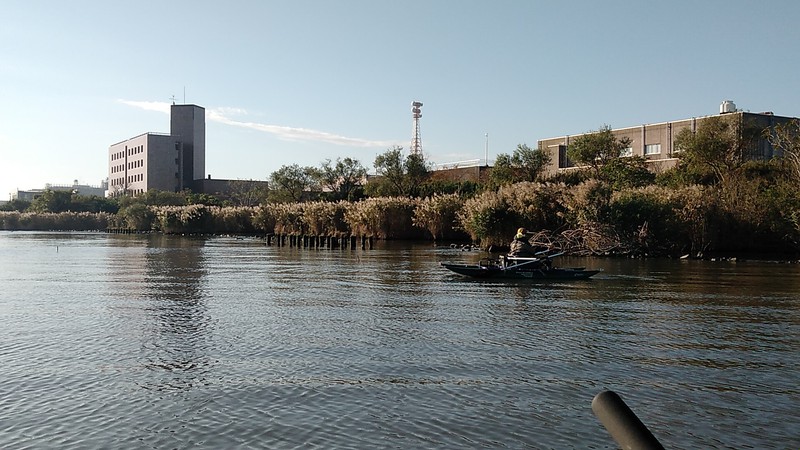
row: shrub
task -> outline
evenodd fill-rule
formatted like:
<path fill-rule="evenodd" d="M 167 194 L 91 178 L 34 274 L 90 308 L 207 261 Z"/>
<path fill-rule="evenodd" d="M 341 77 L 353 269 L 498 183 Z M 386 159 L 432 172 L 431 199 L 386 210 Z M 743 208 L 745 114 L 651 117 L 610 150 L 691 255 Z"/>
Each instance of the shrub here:
<path fill-rule="evenodd" d="M 209 208 L 213 222 L 213 231 L 216 233 L 250 234 L 256 231 L 253 218 L 255 212 L 255 208 L 246 206 L 230 206 L 224 207 L 214 206 Z"/>
<path fill-rule="evenodd" d="M 302 203 L 271 203 L 269 206 L 275 219 L 275 225 L 274 229 L 276 234 L 287 235 L 300 235 L 305 234 L 304 224 L 303 219 L 304 207 Z"/>
<path fill-rule="evenodd" d="M 332 202 L 327 202 L 317 201 L 304 204 L 302 219 L 308 234 L 319 236 L 343 236 L 349 234 L 349 228 L 345 220 L 345 213 L 352 203 L 346 201 Z"/>
<path fill-rule="evenodd" d="M 115 223 L 117 226 L 140 231 L 150 231 L 153 227 L 153 222 L 157 215 L 147 206 L 141 203 L 135 203 L 125 207 L 121 208 L 116 218 Z"/>
<path fill-rule="evenodd" d="M 262 231 L 268 234 L 275 233 L 276 224 L 276 220 L 273 209 L 268 205 L 261 205 L 254 208 L 254 213 L 252 219 L 253 226 L 258 230 Z"/>
<path fill-rule="evenodd" d="M 346 211 L 344 218 L 354 235 L 371 236 L 381 239 L 406 239 L 423 237 L 422 230 L 414 227 L 412 217 L 417 204 L 417 200 L 401 197 L 383 197 L 367 199 L 354 203 L 352 207 Z"/>
<path fill-rule="evenodd" d="M 412 219 L 415 226 L 425 229 L 429 232 L 435 241 L 438 238 L 454 238 L 463 236 L 463 234 L 457 231 L 459 228 L 457 214 L 464 205 L 464 201 L 461 196 L 454 194 L 448 194 L 442 195 L 438 194 L 419 201 L 414 211 Z"/>
<path fill-rule="evenodd" d="M 0 212 L 0 218 L 1 228 L 7 230 L 47 231 L 51 230 L 68 231 L 82 231 L 105 230 L 113 215 L 103 212 L 98 213 L 65 211 L 60 213 L 42 212 L 28 212 L 24 213 L 14 212 Z"/>
<path fill-rule="evenodd" d="M 154 208 L 158 226 L 162 232 L 170 234 L 197 233 L 208 233 L 212 232 L 213 218 L 210 209 L 204 205 L 195 204 L 187 206 L 160 206 Z"/>
<path fill-rule="evenodd" d="M 460 225 L 474 240 L 480 240 L 481 244 L 486 247 L 493 245 L 508 245 L 517 228 L 521 226 L 533 231 L 562 229 L 566 224 L 567 212 L 565 201 L 568 191 L 565 184 L 523 182 L 501 187 L 497 192 L 486 192 L 466 201 L 463 208 L 458 214 Z"/>

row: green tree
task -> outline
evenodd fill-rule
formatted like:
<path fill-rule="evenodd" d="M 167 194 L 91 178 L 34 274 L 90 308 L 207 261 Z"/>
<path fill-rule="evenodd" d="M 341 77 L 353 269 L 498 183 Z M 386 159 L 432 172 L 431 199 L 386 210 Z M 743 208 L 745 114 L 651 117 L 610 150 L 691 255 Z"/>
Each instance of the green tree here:
<path fill-rule="evenodd" d="M 610 126 L 606 125 L 598 131 L 582 135 L 576 138 L 567 148 L 567 154 L 569 158 L 579 164 L 591 167 L 596 176 L 600 177 L 600 168 L 612 160 L 620 157 L 624 149 L 630 147 L 632 141 L 626 137 L 617 139 L 612 132 Z"/>
<path fill-rule="evenodd" d="M 379 195 L 392 196 L 405 195 L 405 171 L 402 154 L 402 147 L 396 146 L 378 155 L 373 164 L 380 179 L 375 181 L 374 186 L 379 186 Z"/>
<path fill-rule="evenodd" d="M 497 154 L 494 165 L 489 174 L 489 183 L 491 187 L 496 188 L 505 185 L 512 184 L 514 181 L 514 170 L 511 156 L 505 153 Z"/>
<path fill-rule="evenodd" d="M 89 212 L 96 213 L 100 212 L 117 213 L 119 209 L 119 205 L 116 199 L 112 198 L 107 198 L 94 195 L 89 196 L 85 196 L 73 194 L 70 200 L 70 210 L 77 212 Z"/>
<path fill-rule="evenodd" d="M 346 200 L 350 201 L 354 200 L 358 191 L 362 188 L 367 176 L 367 169 L 357 160 L 350 158 L 337 158 L 335 165 L 330 159 L 326 160 L 322 163 L 320 174 L 320 184 L 331 191 L 335 200 Z"/>
<path fill-rule="evenodd" d="M 151 206 L 182 206 L 186 205 L 186 197 L 185 193 L 179 193 L 168 191 L 164 191 L 153 189 L 151 189 L 135 196 L 122 196 L 118 197 L 118 200 L 120 208 L 124 208 L 132 204 L 139 203 Z"/>
<path fill-rule="evenodd" d="M 299 202 L 305 198 L 309 198 L 309 193 L 319 190 L 316 182 L 320 177 L 318 169 L 311 167 L 301 167 L 296 164 L 288 166 L 284 165 L 277 171 L 273 172 L 270 176 L 270 182 L 269 200 L 277 202 Z"/>
<path fill-rule="evenodd" d="M 55 213 L 68 211 L 71 210 L 72 196 L 72 192 L 68 191 L 56 191 L 48 189 L 31 203 L 30 210 L 34 212 L 51 212 Z"/>
<path fill-rule="evenodd" d="M 420 190 L 420 186 L 428 179 L 430 170 L 428 165 L 421 154 L 411 154 L 406 157 L 405 163 L 407 192 L 410 196 L 414 197 L 419 196 Z"/>
<path fill-rule="evenodd" d="M 745 162 L 751 159 L 755 142 L 762 131 L 753 127 L 744 126 L 740 114 L 726 117 L 711 117 L 700 123 L 696 132 L 686 129 L 681 130 L 675 138 L 675 146 L 680 152 L 681 164 L 686 164 L 690 169 L 702 173 L 712 173 L 717 181 L 724 182 L 727 177 L 741 168 Z"/>
<path fill-rule="evenodd" d="M 601 179 L 610 183 L 614 190 L 621 190 L 627 188 L 643 187 L 654 183 L 656 175 L 647 168 L 645 158 L 640 156 L 613 158 L 600 168 Z"/>
<path fill-rule="evenodd" d="M 224 206 L 225 202 L 216 196 L 211 194 L 201 193 L 195 193 L 190 190 L 185 190 L 181 192 L 185 199 L 185 205 L 196 205 L 219 206 Z"/>
<path fill-rule="evenodd" d="M 31 202 L 19 199 L 13 199 L 8 202 L 0 206 L 0 210 L 5 211 L 17 211 L 22 212 L 26 210 L 31 206 Z"/>
<path fill-rule="evenodd" d="M 411 154 L 404 158 L 402 154 L 402 147 L 396 146 L 375 157 L 374 166 L 380 178 L 370 183 L 369 189 L 372 194 L 387 196 L 408 196 L 413 197 L 419 195 L 421 184 L 428 178 L 430 170 L 422 155 Z"/>
<path fill-rule="evenodd" d="M 253 180 L 234 180 L 229 183 L 229 196 L 230 202 L 235 206 L 255 206 L 267 200 L 268 193 L 268 189 L 261 184 Z"/>
<path fill-rule="evenodd" d="M 495 187 L 520 182 L 533 182 L 538 180 L 551 160 L 548 154 L 537 149 L 535 150 L 524 144 L 519 144 L 511 156 L 504 154 L 499 154 L 495 160 L 495 164 L 489 176 L 490 180 L 490 186 Z"/>
<path fill-rule="evenodd" d="M 516 182 L 525 182 L 523 181 L 533 182 L 538 180 L 551 160 L 550 156 L 545 152 L 536 149 L 532 149 L 524 144 L 519 144 L 515 150 L 511 158 L 515 171 Z"/>

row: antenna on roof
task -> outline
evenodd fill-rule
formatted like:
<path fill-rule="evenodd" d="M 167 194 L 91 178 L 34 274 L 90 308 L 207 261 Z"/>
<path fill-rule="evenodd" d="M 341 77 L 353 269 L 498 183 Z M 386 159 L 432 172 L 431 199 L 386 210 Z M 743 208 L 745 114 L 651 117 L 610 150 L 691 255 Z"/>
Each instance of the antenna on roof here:
<path fill-rule="evenodd" d="M 175 101 L 176 99 L 174 93 L 170 99 L 172 100 L 172 105 L 175 105 Z"/>

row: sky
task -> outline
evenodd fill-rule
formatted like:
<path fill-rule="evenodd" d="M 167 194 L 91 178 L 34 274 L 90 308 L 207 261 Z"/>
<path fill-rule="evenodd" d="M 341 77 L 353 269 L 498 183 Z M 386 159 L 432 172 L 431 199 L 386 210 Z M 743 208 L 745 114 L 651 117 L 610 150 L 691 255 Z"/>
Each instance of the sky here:
<path fill-rule="evenodd" d="M 146 132 L 169 133 L 169 106 L 172 102 L 195 104 L 206 108 L 206 173 L 214 178 L 265 180 L 284 165 L 319 166 L 327 159 L 355 158 L 372 171 L 375 157 L 396 145 L 408 150 L 413 136 L 412 101 L 423 102 L 420 124 L 423 154 L 430 163 L 493 159 L 500 153 L 511 154 L 520 143 L 535 147 L 538 140 L 596 130 L 606 125 L 617 128 L 716 114 L 722 101 L 731 99 L 741 110 L 800 117 L 800 1 L 757 2 L 749 0 L 596 1 L 508 0 L 296 0 L 168 1 L 4 0 L 0 12 L 0 201 L 17 190 L 43 188 L 46 183 L 99 185 L 108 175 L 108 146 Z"/>

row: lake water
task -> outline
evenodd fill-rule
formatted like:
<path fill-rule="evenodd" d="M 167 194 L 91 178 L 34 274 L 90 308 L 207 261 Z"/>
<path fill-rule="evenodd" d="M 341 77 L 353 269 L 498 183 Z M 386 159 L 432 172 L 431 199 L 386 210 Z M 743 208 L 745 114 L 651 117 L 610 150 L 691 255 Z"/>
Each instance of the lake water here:
<path fill-rule="evenodd" d="M 254 238 L 191 238 L 154 235 L 0 232 L 0 448 L 179 448 L 617 448 L 591 410 L 592 397 L 606 388 L 619 393 L 666 448 L 800 449 L 800 265 L 771 263 L 565 258 L 558 263 L 603 268 L 603 272 L 590 281 L 538 283 L 470 281 L 445 271 L 439 264 L 445 261 L 474 262 L 485 254 L 422 244 L 378 243 L 374 250 L 317 250 L 271 247 Z"/>

